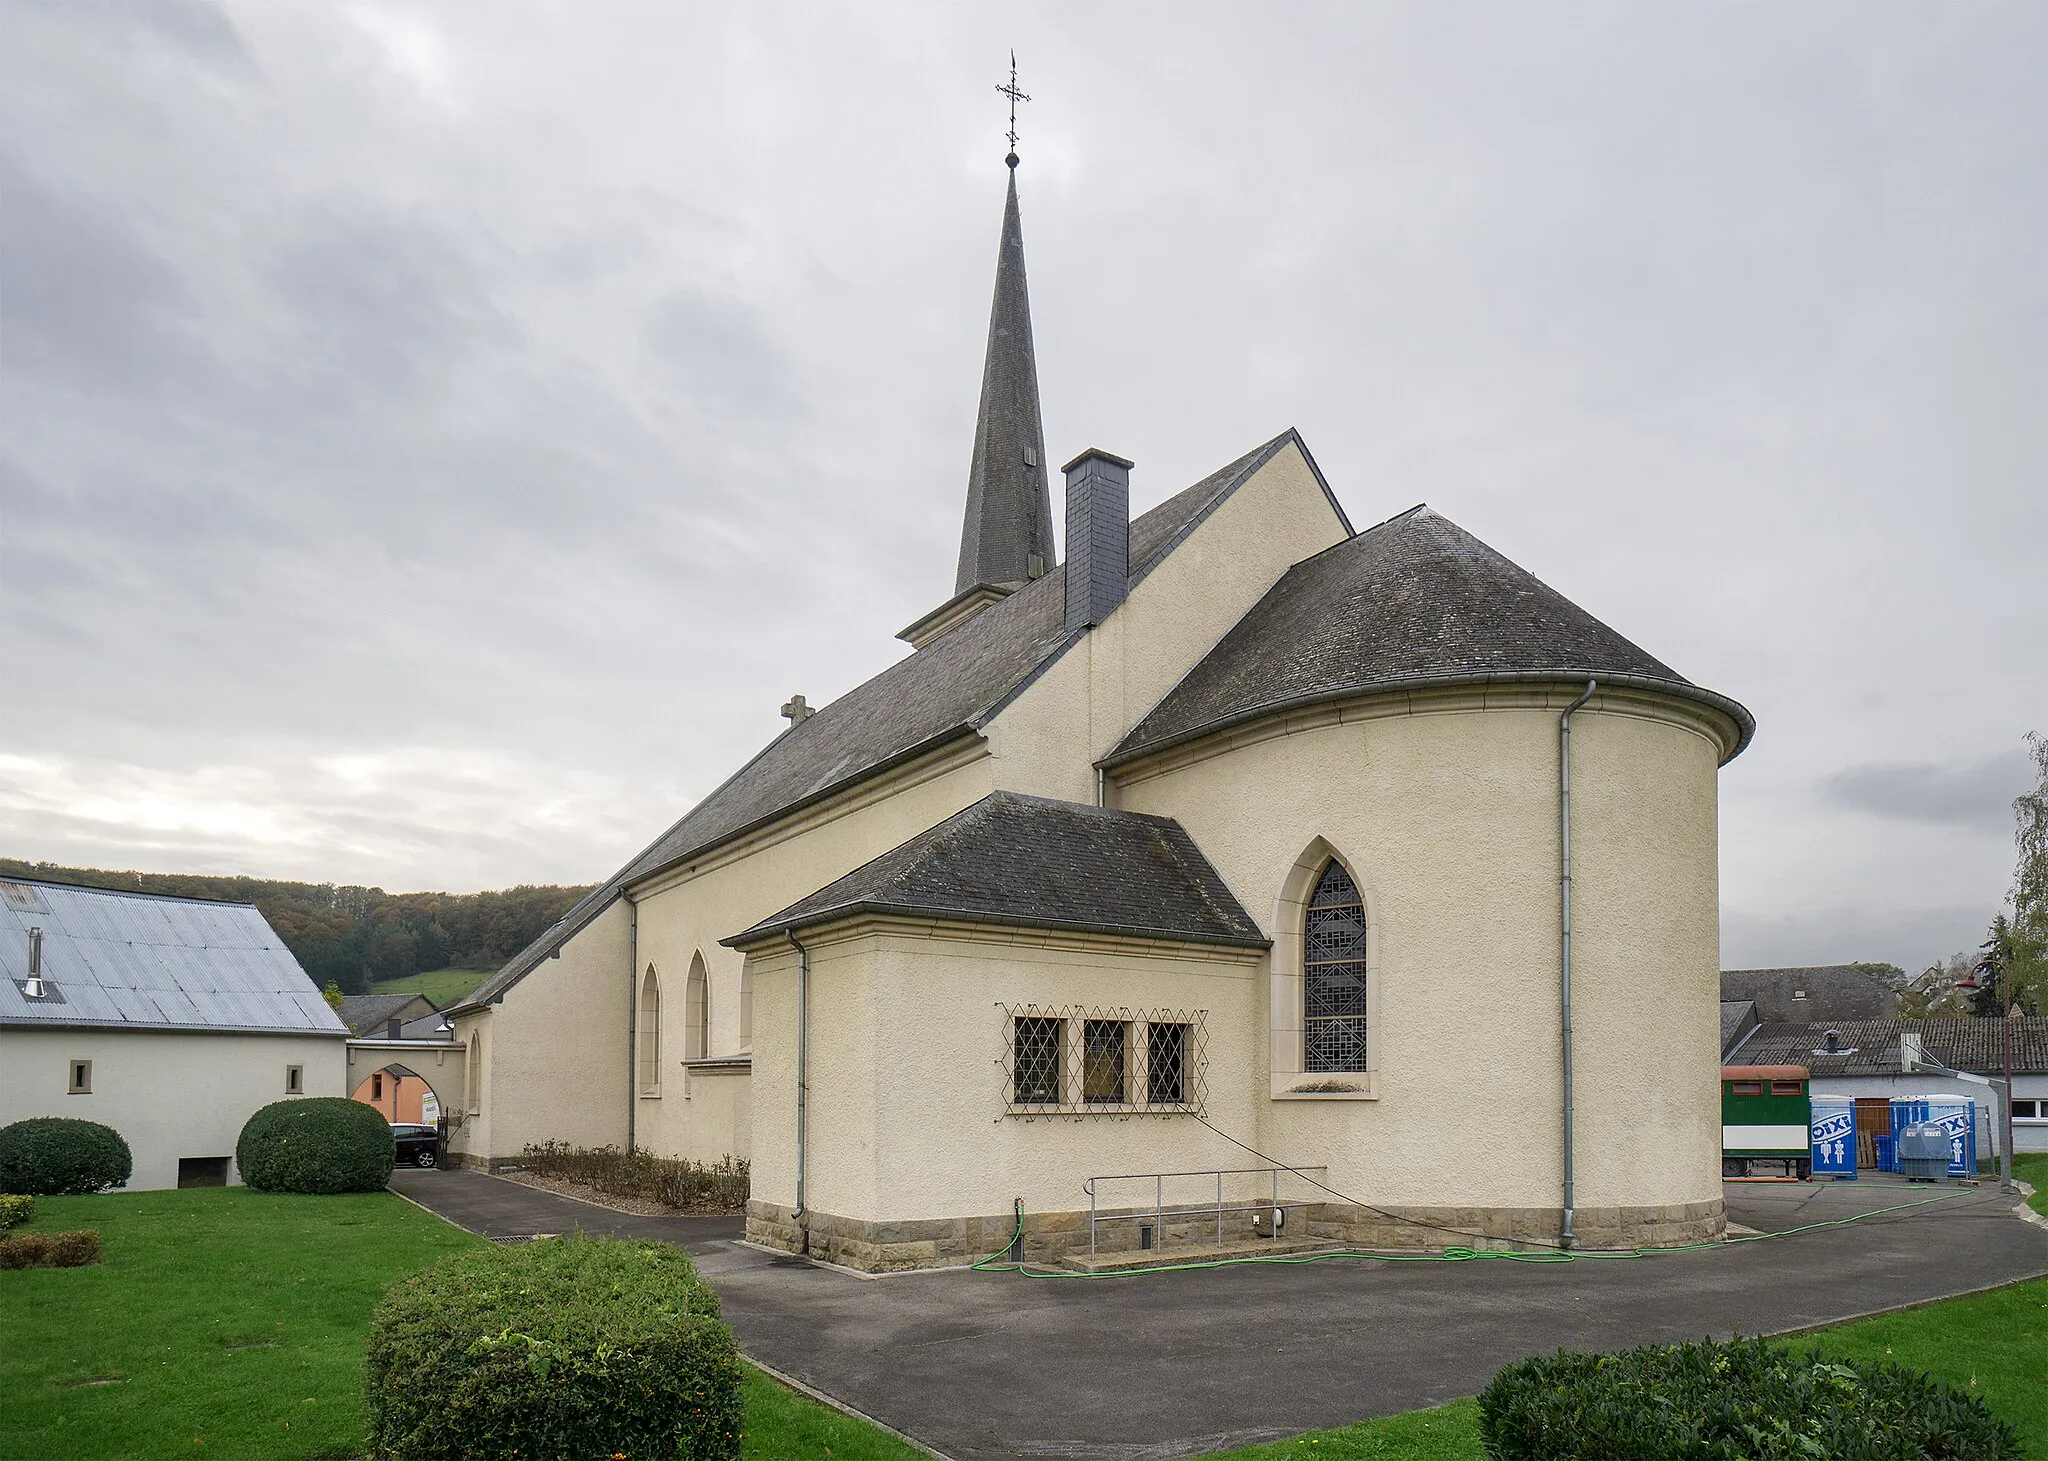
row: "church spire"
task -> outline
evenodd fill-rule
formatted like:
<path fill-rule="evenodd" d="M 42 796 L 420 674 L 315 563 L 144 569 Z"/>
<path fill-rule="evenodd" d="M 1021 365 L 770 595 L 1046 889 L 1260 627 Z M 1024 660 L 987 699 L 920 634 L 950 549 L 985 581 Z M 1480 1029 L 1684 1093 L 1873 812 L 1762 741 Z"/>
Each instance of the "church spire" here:
<path fill-rule="evenodd" d="M 1017 155 L 1014 149 L 1014 101 L 1025 98 L 1018 92 L 1012 96 L 1012 149 L 1005 159 L 1010 172 L 968 486 L 968 493 L 956 582 L 956 595 L 981 585 L 1008 589 L 1050 571 L 1056 560 L 1016 184 Z M 1010 93 L 1015 90 L 1014 61 Z"/>

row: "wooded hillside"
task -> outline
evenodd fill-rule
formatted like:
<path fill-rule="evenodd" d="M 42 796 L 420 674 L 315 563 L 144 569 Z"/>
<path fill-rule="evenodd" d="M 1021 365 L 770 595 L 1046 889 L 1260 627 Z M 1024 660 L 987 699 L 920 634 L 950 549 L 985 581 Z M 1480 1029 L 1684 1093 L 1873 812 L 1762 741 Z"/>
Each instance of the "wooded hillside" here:
<path fill-rule="evenodd" d="M 493 969 L 550 927 L 589 887 L 525 886 L 467 894 L 424 892 L 390 894 L 379 888 L 238 877 L 99 870 L 0 857 L 0 876 L 42 879 L 98 887 L 254 903 L 318 986 L 334 981 L 346 993 L 366 993 L 371 983 L 450 966 Z"/>

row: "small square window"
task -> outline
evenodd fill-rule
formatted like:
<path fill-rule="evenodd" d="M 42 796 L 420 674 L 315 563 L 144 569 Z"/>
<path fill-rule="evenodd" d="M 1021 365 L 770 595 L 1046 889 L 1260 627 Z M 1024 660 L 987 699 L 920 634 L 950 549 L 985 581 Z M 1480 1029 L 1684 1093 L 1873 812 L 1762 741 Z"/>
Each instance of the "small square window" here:
<path fill-rule="evenodd" d="M 286 1069 L 285 1090 L 288 1095 L 303 1094 L 303 1067 L 299 1065 L 288 1065 Z"/>
<path fill-rule="evenodd" d="M 1083 1022 L 1083 1101 L 1089 1104 L 1121 1104 L 1125 1103 L 1128 1023 L 1116 1020 L 1090 1019 Z"/>
<path fill-rule="evenodd" d="M 88 1060 L 72 1060 L 69 1064 L 69 1079 L 68 1094 L 92 1094 L 92 1062 Z"/>
<path fill-rule="evenodd" d="M 1058 1018 L 1035 1016 L 1019 1016 L 1014 1019 L 1013 1037 L 1014 1103 L 1057 1105 L 1061 1098 L 1061 1066 L 1060 1049 L 1064 1022 Z"/>
<path fill-rule="evenodd" d="M 2047 1104 L 2028 1099 L 2019 1099 L 2011 1101 L 2011 1114 L 2014 1119 L 2038 1119 L 2041 1106 Z"/>

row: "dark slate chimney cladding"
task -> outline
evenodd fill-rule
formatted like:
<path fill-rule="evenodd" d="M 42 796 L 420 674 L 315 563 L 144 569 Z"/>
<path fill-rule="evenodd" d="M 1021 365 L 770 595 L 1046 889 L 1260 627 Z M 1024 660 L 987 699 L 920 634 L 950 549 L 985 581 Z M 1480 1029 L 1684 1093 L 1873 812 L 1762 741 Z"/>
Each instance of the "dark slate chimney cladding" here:
<path fill-rule="evenodd" d="M 1092 448 L 1066 465 L 1065 626 L 1070 630 L 1099 624 L 1123 601 L 1128 588 L 1130 523 L 1129 500 L 1130 461 Z"/>

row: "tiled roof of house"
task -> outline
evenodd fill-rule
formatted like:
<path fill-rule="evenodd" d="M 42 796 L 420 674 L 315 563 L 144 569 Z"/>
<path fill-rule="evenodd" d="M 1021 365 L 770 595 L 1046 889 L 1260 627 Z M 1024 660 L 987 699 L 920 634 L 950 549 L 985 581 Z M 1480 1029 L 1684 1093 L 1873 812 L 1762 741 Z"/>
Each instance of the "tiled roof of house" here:
<path fill-rule="evenodd" d="M 0 880 L 0 1026 L 81 1026 L 191 1031 L 273 1032 L 343 1036 L 347 1030 L 259 911 L 250 905 L 24 880 Z M 27 992 L 32 930 L 37 930 L 43 993 L 38 997 Z"/>
<path fill-rule="evenodd" d="M 1839 965 L 1721 971 L 1721 1000 L 1749 1000 L 1755 1002 L 1760 1019 L 1767 1021 L 1842 1021 L 1880 1019 L 1898 1015 L 1898 994 L 1869 972 L 1855 965 Z"/>
<path fill-rule="evenodd" d="M 1766 1023 L 1741 1046 L 1735 1059 L 1741 1064 L 1796 1064 L 1809 1066 L 1818 1090 L 1827 1075 L 1864 1076 L 1901 1074 L 1900 1037 L 1905 1032 L 1919 1032 L 1925 1054 L 1944 1065 L 1981 1074 L 1997 1074 L 2001 1069 L 2002 1021 L 1994 1018 L 1964 1018 L 1917 1020 L 1895 1019 Z M 2015 1073 L 2048 1074 L 2048 1017 L 2024 1017 L 2011 1020 Z M 1827 1051 L 1828 1032 L 1837 1033 L 1837 1052 Z"/>
<path fill-rule="evenodd" d="M 1213 944 L 1262 947 L 1268 942 L 1181 826 L 1171 819 L 998 791 L 724 943 L 743 947 L 864 912 L 1085 931 Z"/>
<path fill-rule="evenodd" d="M 422 993 L 411 992 L 344 996 L 336 1012 L 355 1035 L 363 1037 L 380 1037 L 386 1032 L 390 1020 L 395 1017 L 420 1018 L 418 1013 L 405 1015 L 406 1010 L 418 1000 L 430 1011 L 435 1007 Z"/>
<path fill-rule="evenodd" d="M 1055 571 L 1028 584 L 786 730 L 621 870 L 600 885 L 455 1008 L 491 1003 L 611 903 L 632 883 L 708 851 L 724 841 L 965 735 L 975 733 L 1081 635 L 1065 630 L 1063 575 Z M 1245 482 L 1299 436 L 1290 429 L 1136 518 L 1131 525 L 1131 583 L 1142 580 Z"/>
<path fill-rule="evenodd" d="M 1720 1004 L 1720 1047 L 1725 1056 L 1737 1038 L 1756 1026 L 1758 1018 L 1754 1002 L 1747 1000 L 1723 1000 Z"/>
<path fill-rule="evenodd" d="M 1748 711 L 1723 696 L 1701 689 L 1445 518 L 1423 505 L 1338 544 L 1292 567 L 1105 759 L 1116 766 L 1216 731 L 1286 710 L 1381 690 L 1557 677 L 1648 687 L 1708 705 L 1735 723 L 1737 754 L 1754 730 Z"/>

